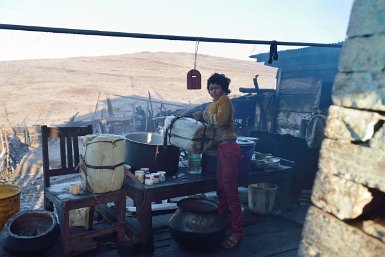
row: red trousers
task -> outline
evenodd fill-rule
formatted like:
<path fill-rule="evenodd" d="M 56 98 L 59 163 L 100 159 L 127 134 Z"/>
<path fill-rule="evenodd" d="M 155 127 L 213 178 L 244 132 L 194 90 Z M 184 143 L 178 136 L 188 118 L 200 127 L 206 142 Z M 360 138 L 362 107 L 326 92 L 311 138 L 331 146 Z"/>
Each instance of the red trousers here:
<path fill-rule="evenodd" d="M 232 216 L 232 235 L 237 237 L 239 240 L 243 235 L 243 225 L 241 205 L 238 189 L 238 176 L 240 163 L 242 157 L 240 147 L 235 141 L 229 141 L 217 145 L 217 168 L 216 172 L 217 184 L 217 193 L 219 204 L 218 209 L 221 216 L 225 218 L 229 209 Z"/>

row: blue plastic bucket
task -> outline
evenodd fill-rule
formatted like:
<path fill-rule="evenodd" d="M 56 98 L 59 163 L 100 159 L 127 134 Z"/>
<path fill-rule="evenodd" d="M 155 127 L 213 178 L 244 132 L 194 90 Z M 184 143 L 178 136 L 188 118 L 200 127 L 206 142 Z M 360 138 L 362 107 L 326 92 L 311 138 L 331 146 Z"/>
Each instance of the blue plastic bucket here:
<path fill-rule="evenodd" d="M 251 161 L 255 146 L 255 142 L 250 140 L 240 139 L 238 137 L 237 142 L 240 147 L 242 155 L 242 159 L 240 165 L 239 172 L 239 176 L 247 176 L 250 171 L 250 167 Z"/>
<path fill-rule="evenodd" d="M 250 169 L 251 159 L 254 151 L 255 145 L 255 141 L 240 139 L 238 137 L 237 141 L 238 145 L 239 145 L 241 150 L 242 158 L 239 169 L 239 176 L 247 176 L 250 171 Z M 212 150 L 202 154 L 202 173 L 215 173 L 217 164 L 216 163 L 217 159 L 216 158 L 216 151 Z"/>

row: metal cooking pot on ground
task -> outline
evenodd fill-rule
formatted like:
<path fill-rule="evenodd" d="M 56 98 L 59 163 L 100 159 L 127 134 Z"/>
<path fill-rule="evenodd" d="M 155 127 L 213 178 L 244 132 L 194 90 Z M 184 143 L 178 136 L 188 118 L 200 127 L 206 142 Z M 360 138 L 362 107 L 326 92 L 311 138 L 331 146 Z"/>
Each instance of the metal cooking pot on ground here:
<path fill-rule="evenodd" d="M 211 201 L 205 199 L 191 198 L 185 198 L 178 202 L 178 209 L 172 216 L 169 221 L 169 225 L 171 233 L 176 242 L 183 247 L 190 250 L 201 250 L 214 248 L 218 247 L 225 237 L 225 222 L 218 212 L 217 204 Z"/>

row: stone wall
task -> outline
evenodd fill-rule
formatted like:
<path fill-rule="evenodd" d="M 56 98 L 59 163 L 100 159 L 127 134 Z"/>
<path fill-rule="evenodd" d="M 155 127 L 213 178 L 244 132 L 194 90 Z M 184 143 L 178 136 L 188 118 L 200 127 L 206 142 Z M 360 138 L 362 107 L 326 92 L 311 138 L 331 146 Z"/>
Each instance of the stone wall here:
<path fill-rule="evenodd" d="M 356 0 L 353 5 L 347 34 L 348 36 L 341 53 L 338 71 L 333 87 L 333 104 L 329 109 L 325 133 L 325 138 L 322 143 L 318 169 L 311 197 L 312 205 L 307 214 L 299 249 L 298 256 L 344 256 L 348 257 L 385 256 L 385 111 L 385 0 Z"/>

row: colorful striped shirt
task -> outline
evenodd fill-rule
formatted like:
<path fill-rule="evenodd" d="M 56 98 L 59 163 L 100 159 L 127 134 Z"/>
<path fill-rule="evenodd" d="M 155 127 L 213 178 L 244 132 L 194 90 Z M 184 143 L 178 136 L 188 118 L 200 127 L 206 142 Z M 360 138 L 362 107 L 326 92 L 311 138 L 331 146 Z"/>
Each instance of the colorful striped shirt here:
<path fill-rule="evenodd" d="M 222 95 L 218 100 L 214 101 L 208 106 L 204 112 L 203 119 L 210 125 L 217 129 L 216 130 L 214 141 L 214 145 L 225 141 L 231 140 L 235 140 L 236 136 L 234 126 L 234 120 L 233 116 L 234 112 L 232 103 L 228 96 Z"/>

